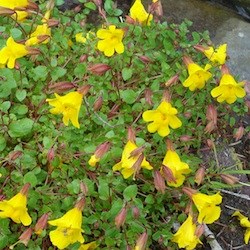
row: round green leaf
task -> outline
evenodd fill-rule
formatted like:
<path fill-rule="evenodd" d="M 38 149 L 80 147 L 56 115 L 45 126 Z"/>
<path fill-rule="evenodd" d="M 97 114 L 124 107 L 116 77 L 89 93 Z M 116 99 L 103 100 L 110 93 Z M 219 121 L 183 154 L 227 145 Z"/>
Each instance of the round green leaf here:
<path fill-rule="evenodd" d="M 14 138 L 18 137 L 22 137 L 27 135 L 31 132 L 33 127 L 34 121 L 28 118 L 22 118 L 24 119 L 17 120 L 10 123 L 9 128 L 9 135 Z"/>
<path fill-rule="evenodd" d="M 32 187 L 35 187 L 37 184 L 37 179 L 36 175 L 32 172 L 29 172 L 25 174 L 23 180 L 24 183 L 30 183 Z"/>
<path fill-rule="evenodd" d="M 123 193 L 124 199 L 126 199 L 128 201 L 135 198 L 137 194 L 138 190 L 137 185 L 131 185 L 126 188 L 125 189 Z"/>

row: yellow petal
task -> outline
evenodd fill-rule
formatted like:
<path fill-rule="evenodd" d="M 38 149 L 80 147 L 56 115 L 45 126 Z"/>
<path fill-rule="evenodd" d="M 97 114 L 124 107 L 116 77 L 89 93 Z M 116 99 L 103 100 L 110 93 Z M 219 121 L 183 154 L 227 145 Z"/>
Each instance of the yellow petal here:
<path fill-rule="evenodd" d="M 118 54 L 122 54 L 124 51 L 124 46 L 122 42 L 120 43 L 119 43 L 115 46 L 115 50 Z"/>

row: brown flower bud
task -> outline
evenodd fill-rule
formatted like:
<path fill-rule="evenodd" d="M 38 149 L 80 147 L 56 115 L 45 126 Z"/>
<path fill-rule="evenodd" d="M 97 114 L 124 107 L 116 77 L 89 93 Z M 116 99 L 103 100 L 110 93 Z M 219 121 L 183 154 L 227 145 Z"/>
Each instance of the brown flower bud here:
<path fill-rule="evenodd" d="M 136 139 L 135 132 L 132 128 L 133 127 L 129 127 L 128 129 L 128 133 L 127 137 L 128 141 L 135 142 Z"/>
<path fill-rule="evenodd" d="M 144 63 L 147 64 L 151 62 L 151 59 L 148 57 L 144 55 L 141 55 L 137 57 Z"/>
<path fill-rule="evenodd" d="M 85 182 L 84 184 L 81 180 L 80 184 L 80 188 L 81 192 L 85 195 L 83 196 L 87 196 L 88 192 L 88 187 Z"/>
<path fill-rule="evenodd" d="M 167 148 L 169 150 L 175 151 L 174 150 L 174 146 L 171 140 L 169 139 L 166 140 Z"/>
<path fill-rule="evenodd" d="M 204 46 L 200 45 L 194 45 L 193 47 L 197 50 L 203 53 L 206 49 Z"/>
<path fill-rule="evenodd" d="M 33 10 L 37 11 L 39 9 L 38 5 L 33 2 L 35 1 L 29 0 L 28 1 L 27 9 Z"/>
<path fill-rule="evenodd" d="M 161 171 L 156 170 L 155 172 L 154 170 L 154 184 L 156 189 L 163 194 L 165 193 L 166 185 L 165 186 L 165 181 L 163 177 L 160 172 Z"/>
<path fill-rule="evenodd" d="M 102 96 L 103 95 L 99 96 L 93 105 L 94 112 L 95 111 L 99 111 L 101 109 L 103 102 L 103 97 Z"/>
<path fill-rule="evenodd" d="M 195 182 L 198 184 L 196 185 L 200 185 L 203 181 L 205 176 L 205 169 L 204 167 L 200 167 L 197 171 L 195 175 Z"/>
<path fill-rule="evenodd" d="M 201 225 L 198 225 L 195 231 L 195 235 L 199 238 L 202 236 L 205 230 L 205 225 L 203 224 L 199 224 Z"/>
<path fill-rule="evenodd" d="M 138 207 L 134 206 L 132 209 L 132 213 L 134 218 L 137 219 L 138 219 L 140 215 L 140 211 Z"/>
<path fill-rule="evenodd" d="M 46 213 L 44 214 L 40 217 L 35 225 L 34 230 L 34 232 L 38 235 L 40 235 L 45 228 L 46 228 L 49 215 L 49 213 Z"/>
<path fill-rule="evenodd" d="M 163 176 L 168 182 L 172 182 L 176 183 L 176 178 L 175 178 L 171 169 L 164 165 L 162 165 L 162 168 L 161 168 Z"/>
<path fill-rule="evenodd" d="M 114 104 L 114 106 L 113 106 L 108 114 L 108 119 L 110 119 L 119 113 L 117 111 L 119 110 L 120 106 L 119 104 Z"/>
<path fill-rule="evenodd" d="M 84 55 L 81 55 L 80 60 L 81 63 L 86 61 L 88 57 L 85 53 Z"/>
<path fill-rule="evenodd" d="M 204 128 L 205 133 L 210 133 L 216 128 L 215 124 L 211 121 L 209 122 L 208 123 L 205 128 L 205 130 Z"/>
<path fill-rule="evenodd" d="M 127 208 L 125 207 L 123 207 L 120 211 L 115 218 L 115 224 L 117 228 L 119 228 L 124 225 L 126 218 L 127 212 Z"/>
<path fill-rule="evenodd" d="M 100 63 L 99 64 L 95 64 L 91 66 L 90 65 L 87 69 L 92 73 L 96 75 L 100 75 L 100 76 L 107 72 L 107 71 L 111 69 L 111 67 L 109 65 Z"/>
<path fill-rule="evenodd" d="M 111 146 L 111 143 L 109 142 L 105 142 L 101 144 L 96 148 L 94 155 L 95 153 L 96 158 L 100 158 L 107 152 L 108 152 Z"/>
<path fill-rule="evenodd" d="M 186 66 L 186 68 L 189 64 L 193 63 L 193 61 L 190 57 L 186 56 L 183 56 L 183 61 Z"/>
<path fill-rule="evenodd" d="M 84 197 L 82 198 L 75 204 L 75 208 L 76 208 L 81 211 L 83 210 L 85 203 L 85 198 Z"/>
<path fill-rule="evenodd" d="M 84 85 L 78 88 L 77 91 L 81 94 L 86 95 L 92 86 L 88 84 Z"/>
<path fill-rule="evenodd" d="M 142 154 L 140 154 L 138 158 L 134 164 L 133 163 L 132 169 L 136 170 L 135 171 L 135 175 L 137 172 L 138 174 L 141 168 L 141 165 L 144 158 L 144 155 Z"/>
<path fill-rule="evenodd" d="M 2 7 L 0 5 L 0 15 L 3 16 L 10 16 L 14 14 L 16 12 L 13 10 L 8 8 Z"/>
<path fill-rule="evenodd" d="M 56 19 L 48 19 L 47 23 L 48 27 L 55 27 L 59 25 L 60 21 Z"/>
<path fill-rule="evenodd" d="M 137 156 L 143 153 L 143 152 L 145 148 L 145 146 L 141 146 L 137 148 L 132 151 L 131 152 L 129 156 L 129 158 Z"/>
<path fill-rule="evenodd" d="M 185 112 L 184 115 L 184 117 L 188 119 L 192 117 L 192 112 Z"/>
<path fill-rule="evenodd" d="M 55 155 L 55 151 L 53 147 L 51 147 L 48 151 L 47 156 L 47 160 L 50 162 L 54 159 Z"/>
<path fill-rule="evenodd" d="M 225 65 L 227 64 L 225 64 L 221 66 L 221 72 L 223 75 L 226 74 L 230 74 L 229 68 Z"/>
<path fill-rule="evenodd" d="M 6 198 L 5 195 L 0 195 L 0 201 L 2 201 Z"/>
<path fill-rule="evenodd" d="M 22 157 L 23 152 L 19 150 L 15 150 L 17 151 L 13 151 L 8 154 L 8 161 L 13 161 L 20 157 L 21 155 Z"/>
<path fill-rule="evenodd" d="M 214 148 L 214 143 L 211 139 L 207 139 L 207 141 L 206 141 L 209 148 L 212 149 Z"/>
<path fill-rule="evenodd" d="M 133 24 L 132 25 L 136 24 L 136 21 L 132 18 L 130 16 L 126 15 L 126 19 L 125 22 L 129 24 Z"/>
<path fill-rule="evenodd" d="M 230 185 L 233 185 L 239 182 L 239 178 L 238 178 L 235 176 L 228 174 L 220 174 L 221 179 L 226 183 Z"/>
<path fill-rule="evenodd" d="M 32 228 L 29 228 L 27 229 L 23 232 L 19 238 L 19 242 L 25 244 L 23 245 L 27 246 L 30 239 L 32 235 L 32 230 L 33 232 Z"/>
<path fill-rule="evenodd" d="M 40 35 L 38 36 L 37 37 L 37 38 L 40 44 L 41 43 L 45 41 L 51 37 L 48 35 Z"/>
<path fill-rule="evenodd" d="M 145 89 L 144 93 L 145 97 L 145 101 L 150 105 L 153 105 L 152 98 L 153 92 L 149 89 Z"/>
<path fill-rule="evenodd" d="M 214 124 L 215 126 L 217 123 L 217 111 L 215 107 L 211 104 L 209 105 L 208 105 L 206 113 L 206 117 L 208 121 L 212 121 Z"/>
<path fill-rule="evenodd" d="M 180 137 L 180 141 L 184 142 L 188 142 L 192 140 L 193 140 L 192 136 L 187 135 L 183 135 L 181 136 Z"/>
<path fill-rule="evenodd" d="M 161 17 L 163 16 L 163 10 L 161 2 L 161 0 L 157 0 L 159 1 L 153 2 L 150 6 L 149 10 L 150 14 L 151 12 L 153 13 L 160 18 Z"/>
<path fill-rule="evenodd" d="M 171 97 L 169 92 L 166 90 L 163 92 L 163 96 L 162 100 L 168 102 L 172 101 L 171 100 Z"/>
<path fill-rule="evenodd" d="M 31 55 L 37 55 L 41 54 L 41 52 L 38 48 L 26 47 L 27 51 L 28 49 L 28 54 Z"/>
<path fill-rule="evenodd" d="M 24 195 L 25 196 L 27 196 L 29 188 L 30 188 L 30 183 L 26 183 L 22 188 L 20 191 L 20 193 Z"/>
<path fill-rule="evenodd" d="M 184 187 L 183 186 L 182 191 L 188 195 L 190 199 L 191 198 L 192 200 L 192 196 L 196 193 L 197 193 L 197 190 L 193 189 L 189 187 Z"/>
<path fill-rule="evenodd" d="M 71 82 L 65 81 L 61 81 L 63 82 L 58 82 L 51 85 L 49 85 L 49 90 L 50 88 L 53 92 L 60 93 L 73 89 L 77 86 L 77 85 Z"/>
<path fill-rule="evenodd" d="M 169 86 L 173 85 L 177 83 L 179 79 L 179 75 L 177 74 L 175 75 L 168 80 L 165 84 L 166 87 L 171 87 Z"/>
<path fill-rule="evenodd" d="M 148 237 L 148 235 L 145 231 L 144 233 L 140 235 L 136 242 L 136 247 L 134 247 L 138 250 L 145 250 L 146 248 L 147 241 Z"/>
<path fill-rule="evenodd" d="M 236 131 L 234 135 L 235 140 L 237 141 L 241 139 L 243 137 L 244 133 L 244 127 L 242 126 L 240 126 Z"/>

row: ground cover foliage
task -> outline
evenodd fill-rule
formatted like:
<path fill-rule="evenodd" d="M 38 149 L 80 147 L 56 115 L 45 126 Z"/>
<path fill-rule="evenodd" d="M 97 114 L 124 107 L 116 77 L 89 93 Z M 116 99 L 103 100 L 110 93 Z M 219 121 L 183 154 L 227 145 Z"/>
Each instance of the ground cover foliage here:
<path fill-rule="evenodd" d="M 11 246 L 16 249 L 64 249 L 137 249 L 178 249 L 177 245 L 187 249 L 194 249 L 203 239 L 203 223 L 210 224 L 217 220 L 221 212 L 219 207 L 222 197 L 218 189 L 239 185 L 237 178 L 230 174 L 249 172 L 237 166 L 219 166 L 216 157 L 215 144 L 218 138 L 226 142 L 239 139 L 250 131 L 241 120 L 248 110 L 245 95 L 244 85 L 239 76 L 232 76 L 226 64 L 226 45 L 215 49 L 209 39 L 208 33 L 189 32 L 190 21 L 186 21 L 179 25 L 159 21 L 160 12 L 158 2 L 154 0 L 148 12 L 141 12 L 140 0 L 126 19 L 112 1 L 81 1 L 82 9 L 69 10 L 62 13 L 58 8 L 63 2 L 41 1 L 37 5 L 14 6 L 4 5 L 0 9 L 0 119 L 1 123 L 0 140 L 1 173 L 0 230 L 0 250 Z M 214 154 L 210 161 L 204 162 L 200 152 L 209 147 Z M 87 17 L 94 12 L 100 23 L 95 25 L 87 23 Z M 24 200 L 7 202 L 18 193 Z M 56 220 L 69 212 L 73 216 L 64 217 L 60 223 Z M 29 214 L 31 221 L 23 219 L 25 211 Z M 191 232 L 188 237 L 183 235 L 183 229 Z"/>

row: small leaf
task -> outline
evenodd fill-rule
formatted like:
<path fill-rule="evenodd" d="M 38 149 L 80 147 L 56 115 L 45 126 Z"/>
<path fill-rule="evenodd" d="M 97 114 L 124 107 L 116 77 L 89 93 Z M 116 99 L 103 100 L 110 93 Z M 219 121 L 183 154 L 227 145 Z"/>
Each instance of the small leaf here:
<path fill-rule="evenodd" d="M 0 134 L 0 152 L 4 150 L 6 146 L 6 140 L 4 136 Z"/>
<path fill-rule="evenodd" d="M 138 190 L 137 185 L 131 185 L 127 187 L 126 187 L 123 193 L 124 199 L 126 199 L 128 201 L 135 198 L 137 194 Z"/>
<path fill-rule="evenodd" d="M 25 174 L 23 180 L 24 183 L 30 183 L 32 187 L 35 187 L 37 184 L 37 180 L 36 176 L 33 172 L 29 172 Z"/>
<path fill-rule="evenodd" d="M 24 118 L 19 120 L 13 121 L 11 122 L 9 126 L 9 135 L 14 138 L 17 137 L 22 137 L 27 135 L 31 132 L 33 127 L 34 121 L 28 118 Z"/>
<path fill-rule="evenodd" d="M 96 5 L 92 2 L 88 2 L 84 4 L 85 7 L 91 10 L 96 10 Z"/>
<path fill-rule="evenodd" d="M 109 196 L 109 187 L 106 181 L 102 180 L 101 181 L 100 179 L 98 188 L 99 198 L 102 200 L 108 200 Z"/>
<path fill-rule="evenodd" d="M 126 81 L 131 78 L 133 73 L 132 69 L 128 68 L 123 68 L 122 71 L 122 76 L 124 81 Z"/>
<path fill-rule="evenodd" d="M 27 94 L 26 90 L 19 90 L 19 88 L 16 92 L 16 97 L 20 102 L 24 100 L 25 99 Z"/>
<path fill-rule="evenodd" d="M 136 100 L 137 98 L 137 94 L 134 90 L 130 89 L 125 90 L 121 91 L 121 97 L 123 100 L 125 102 L 129 104 L 133 104 Z"/>

